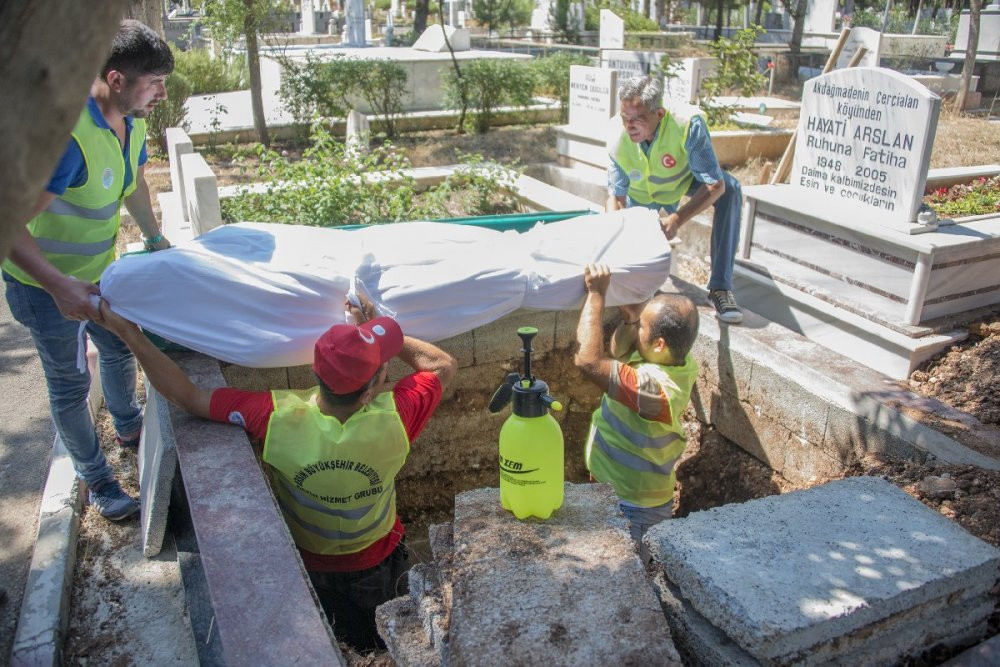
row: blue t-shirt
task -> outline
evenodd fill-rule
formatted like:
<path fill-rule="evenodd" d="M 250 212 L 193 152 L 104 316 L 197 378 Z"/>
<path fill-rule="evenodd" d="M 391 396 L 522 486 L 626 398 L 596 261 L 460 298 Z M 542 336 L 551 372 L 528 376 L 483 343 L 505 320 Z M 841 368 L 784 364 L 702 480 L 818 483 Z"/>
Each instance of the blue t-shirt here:
<path fill-rule="evenodd" d="M 723 172 L 716 157 L 706 123 L 701 116 L 693 116 L 690 122 L 690 127 L 685 145 L 685 149 L 688 155 L 688 166 L 697 182 L 710 185 L 723 179 Z M 609 155 L 608 182 L 608 191 L 616 197 L 626 197 L 628 206 L 641 205 L 627 197 L 629 182 L 626 171 Z M 658 204 L 654 202 L 645 206 L 656 209 L 663 207 L 669 212 L 676 211 L 680 202 L 670 205 Z M 653 140 L 640 142 L 640 149 L 648 156 L 652 144 L 656 137 L 656 132 L 654 132 Z"/>
<path fill-rule="evenodd" d="M 47 191 L 58 196 L 63 194 L 67 188 L 81 186 L 86 182 L 88 174 L 82 151 L 75 138 L 71 137 L 59 163 L 54 171 L 47 187 Z M 126 134 L 123 152 L 125 167 L 124 188 L 128 187 L 133 179 L 128 158 L 133 122 L 133 118 L 126 115 L 125 119 Z M 87 108 L 97 126 L 114 134 L 93 97 L 88 97 Z M 144 136 L 138 162 L 139 167 L 147 163 L 146 141 Z"/>

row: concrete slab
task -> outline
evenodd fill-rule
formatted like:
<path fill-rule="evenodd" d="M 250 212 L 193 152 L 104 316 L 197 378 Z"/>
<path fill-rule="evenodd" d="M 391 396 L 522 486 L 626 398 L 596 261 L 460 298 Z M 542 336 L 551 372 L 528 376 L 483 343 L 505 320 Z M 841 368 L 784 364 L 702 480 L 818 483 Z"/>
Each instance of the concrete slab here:
<path fill-rule="evenodd" d="M 579 665 L 583 664 L 680 664 L 671 636 L 617 509 L 617 498 L 609 485 L 566 485 L 564 505 L 547 521 L 519 521 L 500 507 L 499 489 L 480 489 L 460 494 L 455 498 L 454 559 L 449 575 L 454 587 L 448 657 L 449 663 L 467 665 L 525 664 Z"/>
<path fill-rule="evenodd" d="M 18 666 L 61 665 L 64 636 L 69 610 L 69 597 L 76 557 L 76 548 L 81 500 L 80 488 L 72 462 L 57 434 L 53 447 L 52 461 L 43 494 L 39 516 L 38 532 L 11 654 L 11 665 Z"/>
<path fill-rule="evenodd" d="M 138 455 L 141 512 L 140 519 L 143 553 L 147 558 L 155 556 L 161 551 L 166 530 L 173 482 L 177 467 L 177 457 L 169 404 L 165 398 L 146 380 L 146 399 L 143 426 Z"/>
<path fill-rule="evenodd" d="M 805 655 L 819 645 L 859 632 L 863 640 L 867 628 L 894 618 L 898 619 L 892 650 L 896 659 L 929 646 L 924 643 L 943 612 L 954 610 L 966 627 L 979 625 L 985 618 L 977 599 L 987 596 L 1000 577 L 1000 552 L 881 478 L 855 477 L 806 490 L 700 512 L 652 527 L 645 541 L 669 580 L 699 613 L 757 659 L 780 661 Z M 901 636 L 910 621 L 919 624 L 921 631 Z M 912 612 L 923 606 L 931 612 L 922 618 Z"/>

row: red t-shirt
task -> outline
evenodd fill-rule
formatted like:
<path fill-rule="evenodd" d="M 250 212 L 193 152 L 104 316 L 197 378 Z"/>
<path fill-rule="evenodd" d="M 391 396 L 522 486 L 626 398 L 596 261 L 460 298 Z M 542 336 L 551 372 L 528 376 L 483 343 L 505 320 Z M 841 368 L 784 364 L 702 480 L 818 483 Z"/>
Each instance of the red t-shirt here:
<path fill-rule="evenodd" d="M 266 436 L 268 425 L 274 407 L 271 392 L 247 391 L 227 387 L 218 389 L 213 392 L 210 405 L 210 416 L 213 420 L 242 426 L 252 441 L 263 442 Z M 424 427 L 439 403 L 442 395 L 442 387 L 437 376 L 430 372 L 418 372 L 400 379 L 392 389 L 397 411 L 404 426 L 409 441 L 413 443 Z M 378 564 L 396 548 L 405 533 L 403 527 L 397 515 L 394 526 L 387 535 L 361 551 L 342 555 L 328 555 L 316 554 L 299 548 L 306 570 L 324 572 L 349 572 L 367 569 Z"/>

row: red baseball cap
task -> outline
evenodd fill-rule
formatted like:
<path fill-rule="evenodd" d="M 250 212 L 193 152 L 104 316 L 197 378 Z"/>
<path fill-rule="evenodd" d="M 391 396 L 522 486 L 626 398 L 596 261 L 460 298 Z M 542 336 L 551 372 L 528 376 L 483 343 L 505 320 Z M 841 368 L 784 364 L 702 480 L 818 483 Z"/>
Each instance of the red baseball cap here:
<path fill-rule="evenodd" d="M 397 322 L 390 317 L 378 317 L 358 326 L 347 324 L 333 325 L 315 343 L 313 370 L 322 381 L 336 394 L 346 394 L 359 390 L 372 379 L 379 367 L 394 357 L 402 349 L 403 335 Z"/>

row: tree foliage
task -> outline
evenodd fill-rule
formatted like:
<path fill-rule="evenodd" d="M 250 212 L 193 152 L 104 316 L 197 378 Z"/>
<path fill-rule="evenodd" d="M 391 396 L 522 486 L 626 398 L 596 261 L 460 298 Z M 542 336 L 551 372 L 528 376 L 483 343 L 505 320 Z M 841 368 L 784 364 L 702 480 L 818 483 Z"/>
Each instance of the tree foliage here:
<path fill-rule="evenodd" d="M 533 0 L 472 0 L 472 11 L 477 21 L 486 26 L 489 34 L 499 33 L 505 26 L 511 28 L 529 23 L 534 5 Z"/>
<path fill-rule="evenodd" d="M 525 107 L 531 103 L 535 84 L 535 75 L 530 65 L 522 61 L 502 59 L 479 59 L 466 62 L 461 69 L 461 78 L 453 71 L 449 71 L 443 81 L 447 101 L 454 109 L 466 99 L 471 111 L 476 132 L 482 134 L 486 133 L 491 125 L 496 111 L 503 106 Z"/>
<path fill-rule="evenodd" d="M 756 37 L 763 30 L 758 25 L 737 31 L 731 38 L 720 37 L 709 44 L 709 49 L 717 60 L 717 68 L 703 80 L 701 88 L 703 96 L 701 106 L 708 116 L 710 126 L 724 123 L 732 111 L 731 107 L 718 105 L 716 97 L 734 92 L 743 96 L 756 95 L 766 82 L 766 78 L 758 69 L 757 57 L 753 50 Z"/>

